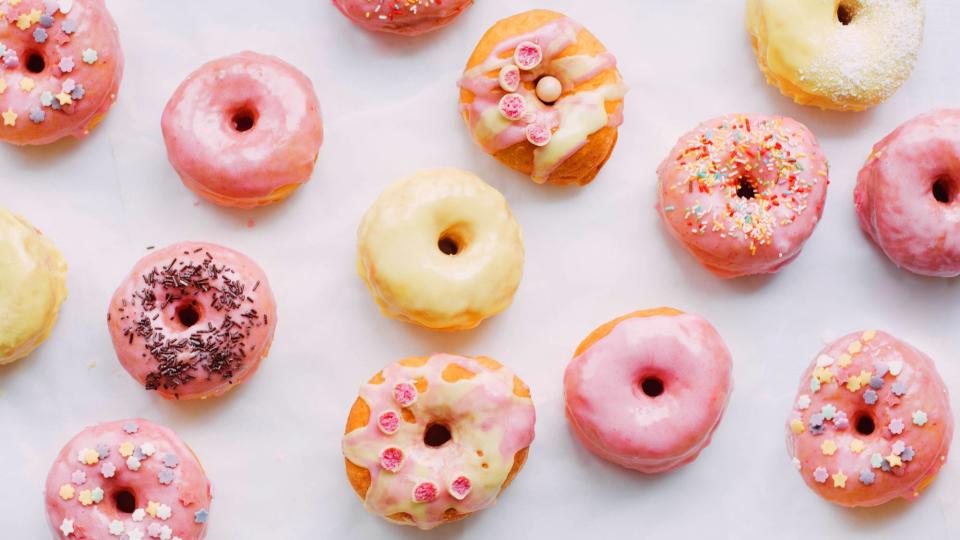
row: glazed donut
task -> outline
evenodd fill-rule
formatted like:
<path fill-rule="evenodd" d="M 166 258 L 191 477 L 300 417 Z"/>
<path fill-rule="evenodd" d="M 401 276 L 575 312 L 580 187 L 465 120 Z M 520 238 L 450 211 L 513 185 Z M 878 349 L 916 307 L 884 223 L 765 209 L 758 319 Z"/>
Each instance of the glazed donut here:
<path fill-rule="evenodd" d="M 2 0 L 0 6 L 0 140 L 17 145 L 45 145 L 67 136 L 83 138 L 98 124 L 115 101 L 121 80 L 124 62 L 116 25 L 102 0 Z"/>
<path fill-rule="evenodd" d="M 98 539 L 123 538 L 130 540 L 166 539 L 199 540 L 205 536 L 212 494 L 211 485 L 194 453 L 172 430 L 140 419 L 104 423 L 87 428 L 67 443 L 53 464 L 47 478 L 45 496 L 48 521 L 57 539 Z"/>
<path fill-rule="evenodd" d="M 624 467 L 646 473 L 664 472 L 692 462 L 709 443 L 720 421 L 732 388 L 731 374 L 732 362 L 728 349 L 716 330 L 705 319 L 670 308 L 658 308 L 631 313 L 600 326 L 581 343 L 564 373 L 564 394 L 567 416 L 582 443 L 598 456 Z"/>
<path fill-rule="evenodd" d="M 394 522 L 429 529 L 492 506 L 501 492 L 510 484 L 523 465 L 534 437 L 535 410 L 527 386 L 508 369 L 495 361 L 484 357 L 471 358 L 446 354 L 438 354 L 428 357 L 407 358 L 385 368 L 364 385 L 349 414 L 342 445 L 348 480 L 368 511 Z"/>
<path fill-rule="evenodd" d="M 66 280 L 67 264 L 53 243 L 25 220 L 0 207 L 0 360 L 0 365 L 11 363 L 26 357 L 49 337 L 67 293 Z"/>
<path fill-rule="evenodd" d="M 769 83 L 799 104 L 844 111 L 860 111 L 879 104 L 895 93 L 909 76 L 916 62 L 922 40 L 924 17 L 922 0 L 747 0 L 747 25 L 759 67 Z"/>
<path fill-rule="evenodd" d="M 473 4 L 473 0 L 333 0 L 333 4 L 356 25 L 366 30 L 391 33 L 410 36 L 423 34 L 445 26 L 451 22 L 461 13 Z"/>
<path fill-rule="evenodd" d="M 460 107 L 462 115 L 476 143 L 504 164 L 531 177 L 536 183 L 574 184 L 585 185 L 592 181 L 612 153 L 622 121 L 623 98 L 627 90 L 616 67 L 616 59 L 592 34 L 576 22 L 559 13 L 545 10 L 532 10 L 497 22 L 481 39 L 469 60 L 460 83 Z"/>
<path fill-rule="evenodd" d="M 847 335 L 826 347 L 803 375 L 798 396 L 787 424 L 788 451 L 806 484 L 821 497 L 836 504 L 851 507 L 877 506 L 897 498 L 914 499 L 931 483 L 946 460 L 953 431 L 953 420 L 946 388 L 930 358 L 910 345 L 885 333 L 872 331 Z"/>
<path fill-rule="evenodd" d="M 358 231 L 358 271 L 384 315 L 437 330 L 461 330 L 473 328 L 510 305 L 522 275 L 524 252 L 521 230 L 502 195 L 475 175 L 456 169 L 436 169 L 420 172 L 397 182 L 387 188 L 365 215 Z"/>
<path fill-rule="evenodd" d="M 682 137 L 658 169 L 659 183 L 658 209 L 670 230 L 706 268 L 721 277 L 728 278 L 754 274 L 775 273 L 797 256 L 822 215 L 828 183 L 828 165 L 813 134 L 803 125 L 789 118 L 751 115 L 729 115 L 707 121 Z"/>
<path fill-rule="evenodd" d="M 855 204 L 861 227 L 896 265 L 921 275 L 947 277 L 960 276 L 960 162 L 960 109 L 936 111 L 919 116 L 902 125 L 876 145 L 859 174 L 854 196 Z"/>
<path fill-rule="evenodd" d="M 154 251 L 140 260 L 114 293 L 107 318 L 112 339 L 120 364 L 148 390 L 153 390 L 166 399 L 202 399 L 223 394 L 249 379 L 269 352 L 277 321 L 275 300 L 266 276 L 255 262 L 237 251 L 209 243 L 182 242 Z"/>
<path fill-rule="evenodd" d="M 186 186 L 200 196 L 218 205 L 244 208 L 260 206 L 282 201 L 310 179 L 323 137 L 320 107 L 310 79 L 291 65 L 274 57 L 248 51 L 209 62 L 190 75 L 178 88 L 166 106 L 162 118 L 162 130 L 170 162 Z"/>

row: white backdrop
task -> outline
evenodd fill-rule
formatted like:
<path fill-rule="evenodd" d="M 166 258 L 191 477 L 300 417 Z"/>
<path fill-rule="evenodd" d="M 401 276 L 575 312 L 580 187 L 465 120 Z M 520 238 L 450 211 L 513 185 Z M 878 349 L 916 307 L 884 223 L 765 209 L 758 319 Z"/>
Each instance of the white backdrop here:
<path fill-rule="evenodd" d="M 784 450 L 784 424 L 802 371 L 828 338 L 868 327 L 886 329 L 934 357 L 960 408 L 960 289 L 956 280 L 923 279 L 897 270 L 858 230 L 851 197 L 856 174 L 874 142 L 912 116 L 935 107 L 957 106 L 960 2 L 929 0 L 924 48 L 913 76 L 896 96 L 872 111 L 852 115 L 798 107 L 765 84 L 756 66 L 743 23 L 744 0 L 481 0 L 449 28 L 416 40 L 372 35 L 350 25 L 327 0 L 160 2 L 109 0 L 127 56 L 127 72 L 116 107 L 89 140 L 28 149 L 0 148 L 0 204 L 22 214 L 52 237 L 70 262 L 69 297 L 51 339 L 30 358 L 0 370 L 0 538 L 18 540 L 47 539 L 42 490 L 48 466 L 63 444 L 80 428 L 101 421 L 139 415 L 173 427 L 196 450 L 215 485 L 209 539 L 538 538 L 920 538 L 934 540 L 960 537 L 960 455 L 955 455 L 920 501 L 851 512 L 822 501 L 803 485 Z M 359 385 L 382 366 L 402 357 L 438 351 L 489 355 L 511 366 L 532 388 L 538 415 L 537 434 L 526 468 L 493 509 L 426 534 L 367 515 L 344 478 L 340 449 L 342 427 Z M 472 143 L 458 115 L 456 79 L 482 31 L 498 19 L 532 7 L 551 7 L 579 19 L 615 53 L 630 87 L 618 147 L 594 184 L 581 190 L 538 186 L 494 161 Z M 731 112 L 777 113 L 794 117 L 813 129 L 832 165 L 825 217 L 798 260 L 776 276 L 722 281 L 706 272 L 668 236 L 654 209 L 657 165 L 680 135 L 705 118 Z M 601 462 L 575 440 L 563 415 L 561 374 L 576 345 L 594 326 L 633 309 L 669 305 L 707 316 L 725 338 L 734 356 L 735 391 L 713 442 L 694 464 L 650 478 Z M 476 172 L 505 194 L 524 230 L 527 250 L 525 276 L 512 307 L 474 331 L 444 335 L 382 318 L 354 270 L 355 230 L 364 211 L 387 184 L 419 168 L 453 165 Z M 273 350 L 255 378 L 225 398 L 199 403 L 167 402 L 143 390 L 119 367 L 104 322 L 110 294 L 146 248 L 188 239 L 218 242 L 244 251 L 264 266 L 279 300 L 279 325 Z M 278 55 L 303 69 L 314 80 L 325 114 L 326 138 L 313 179 L 286 203 L 255 211 L 229 211 L 200 201 L 182 185 L 167 161 L 158 123 L 164 103 L 187 74 L 206 60 L 245 49 Z"/>

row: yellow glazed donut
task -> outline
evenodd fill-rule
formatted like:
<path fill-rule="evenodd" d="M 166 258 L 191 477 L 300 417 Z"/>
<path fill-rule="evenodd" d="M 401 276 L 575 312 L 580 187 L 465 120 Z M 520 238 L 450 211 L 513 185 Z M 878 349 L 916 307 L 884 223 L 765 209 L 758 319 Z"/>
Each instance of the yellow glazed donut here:
<path fill-rule="evenodd" d="M 29 223 L 0 207 L 0 364 L 10 363 L 26 357 L 48 337 L 57 319 L 60 307 L 67 294 L 65 280 L 67 265 L 60 253 L 53 244 Z"/>
<path fill-rule="evenodd" d="M 841 111 L 860 111 L 879 104 L 895 93 L 908 77 L 916 62 L 922 39 L 924 16 L 922 0 L 747 0 L 747 24 L 759 66 L 769 83 L 800 104 Z"/>
<path fill-rule="evenodd" d="M 424 170 L 387 187 L 365 216 L 358 230 L 358 271 L 385 315 L 437 330 L 462 330 L 476 327 L 481 321 L 502 311 L 510 304 L 521 279 L 524 254 L 521 230 L 502 195 L 475 175 L 456 169 Z"/>

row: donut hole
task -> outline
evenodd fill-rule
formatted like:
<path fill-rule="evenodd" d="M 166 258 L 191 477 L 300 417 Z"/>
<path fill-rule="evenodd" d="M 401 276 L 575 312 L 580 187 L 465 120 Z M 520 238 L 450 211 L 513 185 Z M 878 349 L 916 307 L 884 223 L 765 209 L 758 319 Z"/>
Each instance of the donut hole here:
<path fill-rule="evenodd" d="M 42 73 L 46 67 L 46 61 L 42 54 L 37 51 L 30 51 L 27 52 L 24 65 L 28 72 L 36 74 Z"/>
<path fill-rule="evenodd" d="M 241 133 L 249 131 L 255 127 L 258 117 L 256 110 L 249 106 L 244 105 L 234 110 L 231 116 L 231 124 L 234 130 Z"/>
<path fill-rule="evenodd" d="M 953 183 L 949 177 L 941 177 L 936 179 L 932 185 L 931 192 L 935 200 L 941 203 L 948 204 L 952 202 L 954 198 L 954 187 Z"/>
<path fill-rule="evenodd" d="M 640 389 L 646 396 L 654 398 L 659 396 L 664 393 L 665 387 L 663 381 L 658 377 L 651 376 L 643 378 L 640 382 Z"/>
<path fill-rule="evenodd" d="M 188 301 L 177 307 L 175 314 L 176 319 L 186 328 L 190 328 L 198 323 L 202 315 L 200 306 L 194 301 Z"/>
<path fill-rule="evenodd" d="M 449 429 L 446 425 L 439 423 L 433 423 L 428 426 L 424 433 L 423 441 L 428 447 L 435 448 L 439 448 L 448 442 L 452 439 L 452 435 Z"/>
<path fill-rule="evenodd" d="M 442 236 L 438 241 L 438 249 L 446 255 L 456 255 L 460 252 L 460 247 L 456 239 L 448 236 Z"/>
<path fill-rule="evenodd" d="M 461 253 L 467 248 L 469 236 L 464 226 L 458 224 L 447 229 L 440 234 L 437 241 L 437 247 L 439 251 L 445 255 L 451 256 L 455 256 Z"/>
<path fill-rule="evenodd" d="M 739 198 L 751 200 L 750 199 L 755 199 L 757 190 L 754 181 L 746 177 L 741 177 L 737 182 L 737 188 L 736 193 Z"/>
<path fill-rule="evenodd" d="M 859 413 L 856 417 L 854 423 L 855 430 L 862 435 L 870 435 L 875 431 L 876 425 L 872 416 L 868 413 Z"/>
<path fill-rule="evenodd" d="M 112 497 L 115 507 L 120 513 L 131 514 L 137 509 L 137 502 L 135 494 L 128 488 L 123 488 L 113 492 Z"/>
<path fill-rule="evenodd" d="M 859 7 L 856 2 L 849 0 L 845 0 L 838 4 L 836 15 L 840 24 L 845 26 L 851 24 L 857 13 Z"/>

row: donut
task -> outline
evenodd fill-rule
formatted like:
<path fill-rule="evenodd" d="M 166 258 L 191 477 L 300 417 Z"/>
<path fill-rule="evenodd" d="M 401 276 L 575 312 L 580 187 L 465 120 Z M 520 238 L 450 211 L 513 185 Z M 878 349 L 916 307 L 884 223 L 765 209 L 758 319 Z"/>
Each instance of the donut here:
<path fill-rule="evenodd" d="M 590 183 L 610 156 L 617 141 L 618 127 L 623 121 L 623 98 L 628 90 L 616 67 L 616 59 L 592 34 L 575 21 L 559 13 L 546 10 L 533 10 L 499 21 L 483 36 L 469 59 L 460 83 L 460 110 L 475 142 L 502 163 L 529 176 L 537 183 L 584 185 Z"/>
<path fill-rule="evenodd" d="M 492 506 L 523 466 L 534 437 L 535 412 L 528 387 L 506 367 L 491 359 L 483 357 L 472 358 L 447 354 L 436 354 L 431 356 L 408 358 L 387 366 L 361 387 L 359 396 L 350 410 L 342 443 L 348 480 L 368 511 L 392 522 L 430 529 Z"/>
<path fill-rule="evenodd" d="M 358 271 L 384 315 L 437 330 L 461 330 L 473 328 L 510 305 L 522 275 L 524 252 L 521 230 L 502 195 L 479 178 L 467 172 L 449 168 L 422 171 L 392 184 L 380 196 L 364 217 L 358 231 Z"/>
<path fill-rule="evenodd" d="M 333 0 L 333 4 L 356 25 L 365 30 L 411 36 L 420 35 L 440 28 L 450 23 L 465 10 L 473 4 L 473 0 Z"/>
<path fill-rule="evenodd" d="M 928 276 L 953 277 L 960 275 L 960 109 L 936 111 L 918 116 L 899 127 L 876 145 L 859 173 L 854 195 L 855 206 L 861 227 L 896 265 L 915 273 Z"/>
<path fill-rule="evenodd" d="M 102 0 L 1 0 L 0 5 L 0 132 L 0 140 L 17 145 L 41 145 L 51 143 L 67 136 L 83 138 L 100 122 L 115 101 L 123 73 L 124 61 L 116 25 Z"/>
<path fill-rule="evenodd" d="M 783 117 L 735 114 L 708 120 L 682 137 L 659 167 L 659 198 L 657 207 L 669 230 L 706 269 L 723 278 L 776 272 L 797 257 L 822 216 L 828 184 L 828 165 L 813 134 L 799 122 Z"/>
<path fill-rule="evenodd" d="M 243 52 L 204 64 L 180 85 L 164 108 L 161 124 L 169 160 L 186 187 L 210 202 L 227 207 L 249 208 L 280 202 L 311 178 L 323 137 L 320 107 L 311 80 L 291 65 L 275 57 L 249 52 Z"/>
<path fill-rule="evenodd" d="M 24 219 L 0 207 L 0 360 L 0 365 L 11 363 L 26 357 L 48 338 L 57 320 L 61 305 L 67 295 L 66 280 L 67 264 L 60 253 L 51 241 Z"/>
<path fill-rule="evenodd" d="M 880 505 L 897 498 L 914 499 L 932 482 L 946 460 L 953 431 L 953 420 L 947 390 L 930 358 L 912 346 L 886 333 L 870 330 L 844 336 L 826 347 L 804 373 L 797 398 L 787 423 L 787 447 L 794 464 L 809 488 L 828 501 L 845 507 L 867 507 Z"/>
<path fill-rule="evenodd" d="M 107 317 L 111 337 L 120 363 L 135 380 L 167 399 L 202 399 L 223 394 L 249 379 L 269 352 L 277 322 L 276 305 L 267 277 L 257 264 L 245 255 L 231 249 L 209 243 L 181 242 L 152 252 L 139 261 L 113 295 Z"/>
<path fill-rule="evenodd" d="M 597 328 L 580 344 L 564 373 L 564 397 L 567 417 L 583 445 L 601 458 L 626 468 L 650 474 L 668 471 L 692 462 L 709 443 L 720 421 L 732 388 L 731 374 L 732 364 L 731 356 L 723 340 L 711 324 L 701 317 L 669 308 L 657 308 L 632 313 L 609 322 Z"/>
<path fill-rule="evenodd" d="M 48 520 L 55 538 L 70 540 L 86 539 L 105 540 L 115 538 L 130 540 L 168 539 L 197 540 L 204 538 L 212 495 L 211 485 L 198 459 L 189 447 L 170 429 L 142 419 L 134 419 L 103 423 L 86 428 L 67 443 L 54 462 L 48 474 L 44 496 Z"/>
<path fill-rule="evenodd" d="M 768 83 L 799 104 L 840 111 L 861 111 L 879 104 L 894 94 L 909 76 L 916 62 L 922 41 L 924 14 L 922 0 L 747 0 L 746 22 L 758 64 Z"/>

